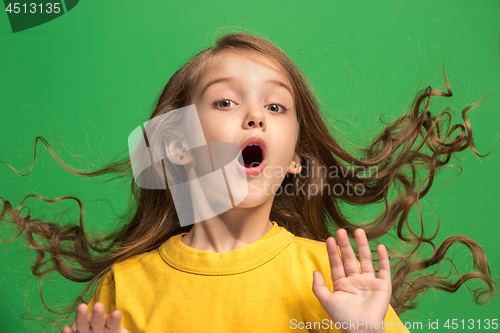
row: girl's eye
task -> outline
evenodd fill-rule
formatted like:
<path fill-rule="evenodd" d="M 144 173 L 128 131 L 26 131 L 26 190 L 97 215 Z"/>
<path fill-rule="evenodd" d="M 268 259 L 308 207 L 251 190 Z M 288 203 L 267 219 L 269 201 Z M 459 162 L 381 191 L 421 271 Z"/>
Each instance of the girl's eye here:
<path fill-rule="evenodd" d="M 235 103 L 228 99 L 223 99 L 214 102 L 214 105 L 221 108 L 226 108 L 231 107 L 231 103 Z"/>
<path fill-rule="evenodd" d="M 285 110 L 289 110 L 288 109 L 282 105 L 278 104 L 270 104 L 268 107 L 269 110 L 277 113 L 281 113 L 287 111 Z M 281 108 L 281 111 L 278 110 Z M 272 108 L 269 108 L 270 107 Z"/>
<path fill-rule="evenodd" d="M 235 105 L 235 103 L 229 99 L 220 99 L 222 100 L 217 100 L 213 102 L 213 106 L 225 109 L 225 108 L 229 108 Z M 280 104 L 271 104 L 267 106 L 267 109 L 273 112 L 278 113 L 282 113 L 288 110 L 289 109 Z"/>

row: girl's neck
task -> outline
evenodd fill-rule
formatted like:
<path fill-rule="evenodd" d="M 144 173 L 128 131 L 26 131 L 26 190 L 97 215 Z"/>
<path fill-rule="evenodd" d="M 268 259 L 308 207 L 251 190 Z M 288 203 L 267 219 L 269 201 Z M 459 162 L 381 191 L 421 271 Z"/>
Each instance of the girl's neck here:
<path fill-rule="evenodd" d="M 217 252 L 219 253 L 232 251 L 246 246 L 258 240 L 271 230 L 272 224 L 269 218 L 273 200 L 269 200 L 258 206 L 250 208 L 242 208 L 236 207 L 224 213 L 209 219 L 194 224 L 190 231 L 183 237 L 181 238 L 181 242 L 190 247 L 199 250 Z"/>

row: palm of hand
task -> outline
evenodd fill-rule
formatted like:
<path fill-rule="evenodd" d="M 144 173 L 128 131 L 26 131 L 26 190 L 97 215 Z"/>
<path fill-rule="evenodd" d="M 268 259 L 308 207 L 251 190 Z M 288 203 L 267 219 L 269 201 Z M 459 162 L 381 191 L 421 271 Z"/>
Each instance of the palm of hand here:
<path fill-rule="evenodd" d="M 391 284 L 379 279 L 373 279 L 369 276 L 365 275 L 357 275 L 337 280 L 333 287 L 335 292 L 329 295 L 326 300 L 325 305 L 331 312 L 330 317 L 335 322 L 348 322 L 352 318 L 361 319 L 372 323 L 379 322 L 384 319 L 391 295 Z M 379 305 L 388 303 L 386 307 L 382 307 Z"/>
<path fill-rule="evenodd" d="M 387 251 L 382 244 L 377 249 L 380 266 L 378 279 L 375 274 L 371 253 L 366 236 L 362 229 L 356 229 L 355 236 L 358 246 L 360 258 L 361 274 L 358 266 L 354 252 L 349 242 L 347 234 L 343 228 L 336 232 L 342 257 L 340 257 L 333 236 L 327 240 L 327 246 L 330 262 L 333 287 L 333 294 L 326 286 L 322 274 L 314 271 L 313 291 L 327 313 L 334 322 L 343 323 L 357 322 L 363 320 L 362 324 L 369 322 L 374 324 L 383 321 L 387 312 L 392 291 L 390 268 Z M 350 331 L 347 328 L 344 332 Z"/>

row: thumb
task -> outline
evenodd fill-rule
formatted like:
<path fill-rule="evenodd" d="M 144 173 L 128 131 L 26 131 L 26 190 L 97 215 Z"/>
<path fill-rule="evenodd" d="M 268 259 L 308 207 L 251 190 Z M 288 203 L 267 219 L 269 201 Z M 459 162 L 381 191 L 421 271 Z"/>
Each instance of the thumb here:
<path fill-rule="evenodd" d="M 327 298 L 332 294 L 326 285 L 325 282 L 323 275 L 318 271 L 313 271 L 313 284 L 312 289 L 314 294 L 319 301 L 322 305 L 325 304 Z"/>

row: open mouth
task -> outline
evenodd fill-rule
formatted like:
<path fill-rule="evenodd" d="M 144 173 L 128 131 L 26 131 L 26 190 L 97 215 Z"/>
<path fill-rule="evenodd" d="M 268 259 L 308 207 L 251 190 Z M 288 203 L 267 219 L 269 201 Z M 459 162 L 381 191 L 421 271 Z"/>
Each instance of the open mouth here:
<path fill-rule="evenodd" d="M 259 166 L 262 162 L 263 158 L 263 155 L 261 147 L 256 144 L 252 144 L 247 146 L 243 149 L 242 154 L 243 159 L 245 168 L 250 168 Z"/>
<path fill-rule="evenodd" d="M 251 175 L 260 173 L 263 170 L 261 170 L 264 166 L 267 148 L 264 139 L 260 137 L 251 137 L 244 142 L 241 146 L 241 156 L 243 160 L 243 164 L 239 162 L 242 159 L 238 159 L 238 164 L 247 174 Z"/>

